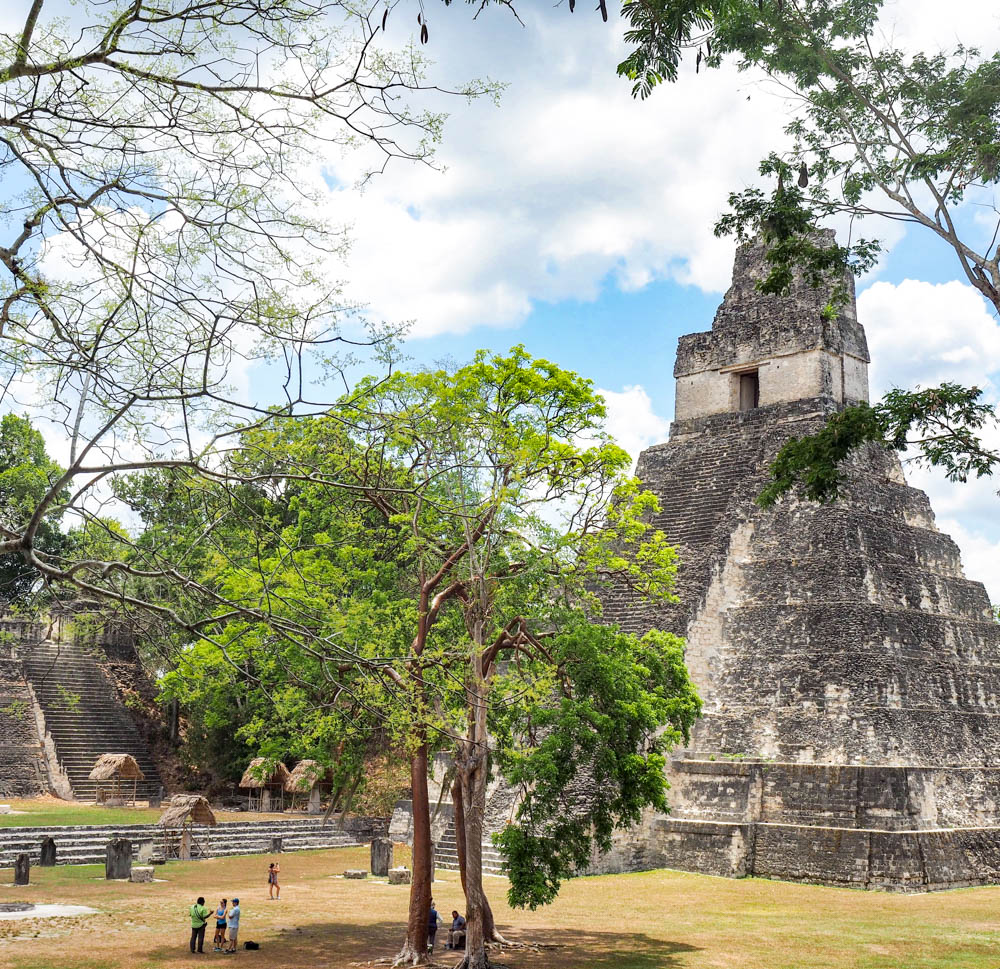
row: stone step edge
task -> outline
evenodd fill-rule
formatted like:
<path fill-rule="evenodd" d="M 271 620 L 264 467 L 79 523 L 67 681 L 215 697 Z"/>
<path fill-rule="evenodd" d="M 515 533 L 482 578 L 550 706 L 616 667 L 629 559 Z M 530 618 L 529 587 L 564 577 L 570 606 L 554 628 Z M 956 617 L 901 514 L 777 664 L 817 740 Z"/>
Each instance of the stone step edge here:
<path fill-rule="evenodd" d="M 217 851 L 219 852 L 210 851 L 200 857 L 206 859 L 220 857 L 233 857 L 241 855 L 258 855 L 271 853 L 267 847 L 259 850 L 236 849 Z M 57 849 L 57 865 L 69 866 L 91 864 L 104 864 L 106 856 L 104 852 L 97 854 L 61 861 Z M 297 849 L 293 848 L 287 848 L 281 853 L 292 852 L 299 850 L 333 850 L 342 848 L 363 847 L 363 843 L 344 843 L 324 847 L 320 846 Z M 13 867 L 13 861 L 8 862 L 0 861 L 0 868 Z"/>

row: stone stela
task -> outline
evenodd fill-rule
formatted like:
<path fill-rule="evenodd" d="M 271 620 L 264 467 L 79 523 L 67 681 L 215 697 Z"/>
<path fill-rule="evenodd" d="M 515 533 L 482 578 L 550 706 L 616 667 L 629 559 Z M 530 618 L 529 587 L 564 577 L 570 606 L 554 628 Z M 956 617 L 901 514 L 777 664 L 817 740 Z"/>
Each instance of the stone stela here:
<path fill-rule="evenodd" d="M 613 590 L 605 596 L 605 617 L 638 634 L 655 627 L 687 636 L 687 665 L 705 703 L 688 750 L 675 752 L 669 767 L 671 814 L 650 814 L 594 867 L 601 872 L 667 867 L 730 876 L 750 875 L 894 890 L 923 890 L 1000 881 L 1000 624 L 993 622 L 984 586 L 965 578 L 956 544 L 938 529 L 926 495 L 906 484 L 897 455 L 871 446 L 851 460 L 841 500 L 828 506 L 786 498 L 767 511 L 754 504 L 778 448 L 790 438 L 815 432 L 837 409 L 868 399 L 868 348 L 855 312 L 852 278 L 844 278 L 849 298 L 831 320 L 827 295 L 798 280 L 787 296 L 762 295 L 755 285 L 767 269 L 761 243 L 740 247 L 732 281 L 710 331 L 680 337 L 676 362 L 676 416 L 667 442 L 643 452 L 636 473 L 662 503 L 655 523 L 680 550 L 679 604 L 652 608 Z"/>

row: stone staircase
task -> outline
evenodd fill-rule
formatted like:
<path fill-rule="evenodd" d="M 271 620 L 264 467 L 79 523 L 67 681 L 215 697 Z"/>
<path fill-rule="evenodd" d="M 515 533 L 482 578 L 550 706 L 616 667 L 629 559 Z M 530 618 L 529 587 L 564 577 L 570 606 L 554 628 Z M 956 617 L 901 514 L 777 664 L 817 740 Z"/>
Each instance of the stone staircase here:
<path fill-rule="evenodd" d="M 458 857 L 454 823 L 452 822 L 447 827 L 444 834 L 435 845 L 434 857 L 435 867 L 445 870 L 459 871 Z M 489 841 L 482 844 L 483 873 L 493 875 L 503 875 L 502 867 L 503 857 Z"/>
<path fill-rule="evenodd" d="M 63 827 L 18 827 L 0 828 L 0 867 L 12 867 L 17 853 L 28 852 L 33 865 L 38 864 L 41 839 L 51 836 L 56 842 L 57 864 L 104 864 L 107 843 L 114 838 L 127 838 L 133 842 L 133 854 L 137 856 L 141 845 L 151 844 L 156 855 L 164 845 L 164 829 L 154 824 L 125 824 Z M 281 838 L 283 852 L 353 846 L 360 843 L 355 833 L 340 830 L 332 823 L 323 826 L 321 819 L 221 822 L 213 828 L 194 828 L 195 853 L 201 848 L 202 858 L 272 852 L 272 838 Z M 173 843 L 179 842 L 179 831 L 172 831 Z"/>
<path fill-rule="evenodd" d="M 134 756 L 145 776 L 138 784 L 136 794 L 141 799 L 159 796 L 161 781 L 146 744 L 120 700 L 114 686 L 98 666 L 91 648 L 65 643 L 43 641 L 23 648 L 22 657 L 25 674 L 45 715 L 45 725 L 53 740 L 60 765 L 68 777 L 75 796 L 82 800 L 95 800 L 97 792 L 97 782 L 89 780 L 89 774 L 99 756 L 105 753 L 126 753 Z"/>

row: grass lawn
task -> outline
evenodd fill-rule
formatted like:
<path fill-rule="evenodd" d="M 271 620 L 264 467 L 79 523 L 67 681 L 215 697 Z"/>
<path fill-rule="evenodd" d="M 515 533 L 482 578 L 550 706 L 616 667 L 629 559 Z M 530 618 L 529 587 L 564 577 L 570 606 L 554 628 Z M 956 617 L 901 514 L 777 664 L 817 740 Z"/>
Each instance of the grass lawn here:
<path fill-rule="evenodd" d="M 500 927 L 511 939 L 552 944 L 556 948 L 507 952 L 501 960 L 515 969 L 659 969 L 720 967 L 746 969 L 982 969 L 1000 967 L 1000 888 L 978 888 L 911 897 L 754 880 L 729 880 L 663 871 L 569 881 L 555 904 L 537 912 L 511 912 L 504 903 L 505 880 L 487 878 Z M 213 905 L 220 896 L 240 896 L 243 915 L 241 938 L 261 942 L 260 952 L 243 951 L 223 961 L 265 969 L 343 969 L 393 954 L 401 939 L 408 889 L 378 881 L 356 882 L 334 877 L 348 867 L 367 867 L 367 850 L 352 848 L 281 855 L 283 890 L 279 903 L 266 900 L 265 855 L 170 864 L 156 871 L 165 880 L 149 885 L 104 882 L 99 866 L 32 870 L 29 888 L 13 889 L 10 869 L 0 873 L 0 900 L 88 904 L 99 914 L 54 920 L 0 921 L 0 965 L 17 969 L 157 969 L 218 962 L 220 955 L 189 956 L 187 908 L 200 893 Z M 444 872 L 434 886 L 438 909 L 445 914 L 462 905 L 457 875 Z M 438 962 L 447 966 L 457 961 L 441 953 Z M 396 862 L 407 862 L 405 851 L 397 847 Z"/>
<path fill-rule="evenodd" d="M 47 796 L 28 799 L 4 799 L 3 803 L 9 804 L 14 813 L 0 815 L 0 828 L 29 826 L 36 827 L 84 825 L 156 823 L 162 813 L 162 809 L 139 808 L 109 808 L 94 804 L 83 804 L 64 801 L 54 797 Z M 287 815 L 221 811 L 215 814 L 220 821 L 242 820 L 293 819 L 307 817 L 303 814 Z"/>

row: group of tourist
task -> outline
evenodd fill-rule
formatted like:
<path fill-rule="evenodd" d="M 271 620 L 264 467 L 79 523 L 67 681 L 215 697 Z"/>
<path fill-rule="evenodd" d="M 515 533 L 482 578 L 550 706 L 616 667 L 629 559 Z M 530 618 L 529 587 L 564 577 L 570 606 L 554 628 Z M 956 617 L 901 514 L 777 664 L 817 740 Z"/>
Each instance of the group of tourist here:
<path fill-rule="evenodd" d="M 213 941 L 214 951 L 226 954 L 235 954 L 237 944 L 241 911 L 238 898 L 233 898 L 231 904 L 223 897 L 214 913 L 216 927 Z M 203 948 L 207 924 L 212 914 L 211 910 L 206 906 L 204 897 L 199 897 L 190 910 L 191 928 L 190 949 L 192 953 L 204 953 Z M 227 938 L 228 930 L 228 947 L 226 946 Z"/>
<path fill-rule="evenodd" d="M 452 924 L 448 934 L 448 941 L 445 948 L 450 950 L 459 949 L 464 949 L 466 933 L 466 919 L 456 910 L 452 911 Z M 428 951 L 433 952 L 438 925 L 442 921 L 432 898 L 429 916 L 428 927 Z"/>
<path fill-rule="evenodd" d="M 233 898 L 231 906 L 226 898 L 222 898 L 214 914 L 216 924 L 213 942 L 213 951 L 228 954 L 235 954 L 239 931 L 240 913 L 239 898 Z M 202 953 L 207 925 L 213 913 L 205 905 L 205 899 L 200 896 L 190 910 L 191 928 L 190 951 L 194 953 Z M 267 876 L 269 899 L 275 900 L 280 898 L 280 886 L 279 882 L 280 864 L 272 862 L 269 866 Z M 256 943 L 248 943 L 247 948 L 256 948 Z"/>

